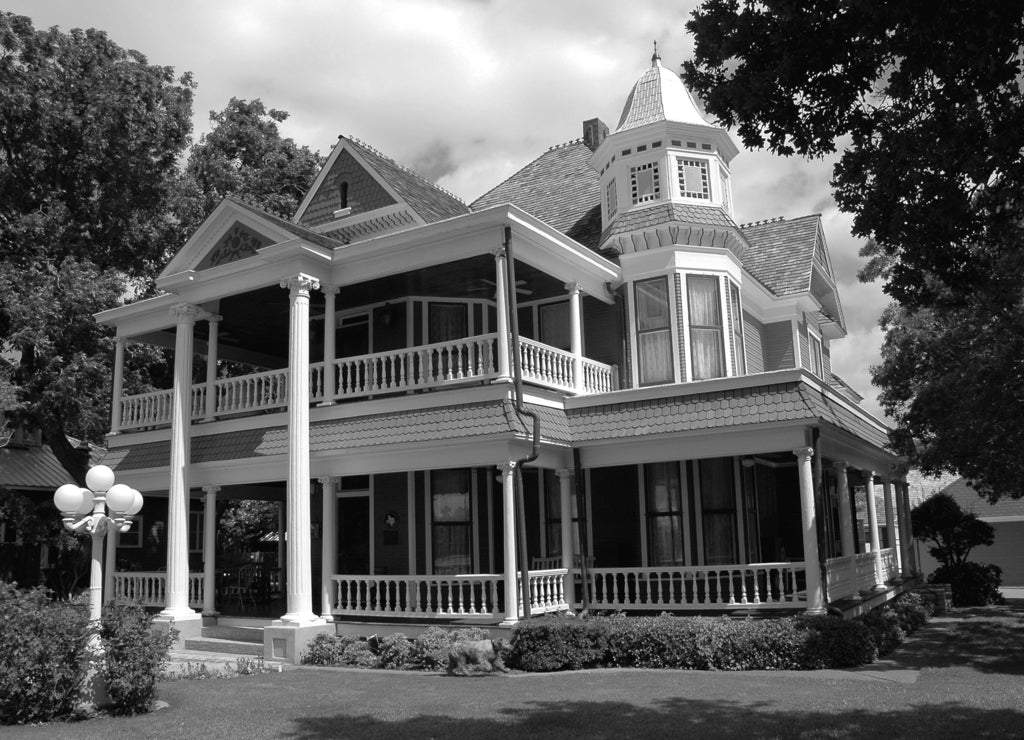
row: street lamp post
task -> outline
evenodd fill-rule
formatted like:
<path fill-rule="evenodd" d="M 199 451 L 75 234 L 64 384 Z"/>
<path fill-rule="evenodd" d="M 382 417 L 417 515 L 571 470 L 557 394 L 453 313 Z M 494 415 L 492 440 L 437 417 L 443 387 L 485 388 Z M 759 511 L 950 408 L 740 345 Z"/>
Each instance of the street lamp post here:
<path fill-rule="evenodd" d="M 54 492 L 54 503 L 61 513 L 64 526 L 72 532 L 88 532 L 92 538 L 89 611 L 90 628 L 89 647 L 91 665 L 87 680 L 88 703 L 99 707 L 108 700 L 100 669 L 103 651 L 100 633 L 103 575 L 103 539 L 107 532 L 127 532 L 132 525 L 132 517 L 141 510 L 143 499 L 140 493 L 126 485 L 114 483 L 114 472 L 107 466 L 95 465 L 86 474 L 86 489 L 73 484 L 62 485 Z"/>

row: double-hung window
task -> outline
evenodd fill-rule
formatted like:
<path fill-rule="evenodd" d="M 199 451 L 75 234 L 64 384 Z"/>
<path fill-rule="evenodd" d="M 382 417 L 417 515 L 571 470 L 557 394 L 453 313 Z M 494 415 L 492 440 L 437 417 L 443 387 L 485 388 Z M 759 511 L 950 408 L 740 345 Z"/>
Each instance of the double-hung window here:
<path fill-rule="evenodd" d="M 433 573 L 439 575 L 448 575 L 472 572 L 472 525 L 470 495 L 470 471 L 466 469 L 452 470 L 437 470 L 431 472 L 432 547 Z"/>
<path fill-rule="evenodd" d="M 726 376 L 724 333 L 719 278 L 715 276 L 701 275 L 687 275 L 687 284 L 691 367 L 693 380 L 698 380 L 722 377 Z"/>
<path fill-rule="evenodd" d="M 809 364 L 810 371 L 817 377 L 823 378 L 824 374 L 822 354 L 822 343 L 820 339 L 812 333 L 808 332 Z"/>
<path fill-rule="evenodd" d="M 684 537 L 683 531 L 684 521 L 682 505 L 682 491 L 679 464 L 678 462 L 648 464 L 644 466 L 648 534 L 649 566 L 681 565 L 685 564 Z"/>
<path fill-rule="evenodd" d="M 667 277 L 663 276 L 634 283 L 635 306 L 637 333 L 637 351 L 640 385 L 649 385 L 674 381 L 669 291 Z"/>
<path fill-rule="evenodd" d="M 745 360 L 742 313 L 739 288 L 734 283 L 729 283 L 731 329 L 734 352 L 733 356 L 734 362 L 734 375 L 740 375 L 745 374 Z"/>

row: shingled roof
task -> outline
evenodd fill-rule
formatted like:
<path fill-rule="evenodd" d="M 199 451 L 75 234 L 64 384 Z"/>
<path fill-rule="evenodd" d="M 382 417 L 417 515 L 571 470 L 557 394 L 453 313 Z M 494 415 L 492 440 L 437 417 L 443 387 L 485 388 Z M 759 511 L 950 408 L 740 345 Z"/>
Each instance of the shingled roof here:
<path fill-rule="evenodd" d="M 358 152 L 384 181 L 397 192 L 409 207 L 427 223 L 432 223 L 468 213 L 470 209 L 458 198 L 422 177 L 411 170 L 404 167 L 367 144 L 351 137 L 344 138 Z"/>
<path fill-rule="evenodd" d="M 71 476 L 58 460 L 48 445 L 34 445 L 24 446 L 10 445 L 0 449 L 0 487 L 10 490 L 39 490 L 51 492 L 61 485 L 72 482 Z M 90 464 L 97 464 L 106 450 L 90 444 Z M 80 441 L 69 438 L 73 445 L 77 446 Z"/>
<path fill-rule="evenodd" d="M 306 228 L 289 220 L 265 211 L 234 197 L 226 197 L 225 200 L 239 206 L 289 232 L 298 237 L 310 242 L 329 249 L 342 246 L 342 242 Z"/>
<path fill-rule="evenodd" d="M 744 257 L 744 267 L 778 297 L 810 291 L 811 272 L 817 241 L 820 215 L 814 214 L 793 219 L 777 219 L 740 225 L 740 229 L 752 247 Z"/>
<path fill-rule="evenodd" d="M 578 242 L 593 249 L 598 247 L 601 228 L 601 196 L 599 176 L 587 163 L 592 152 L 580 139 L 550 149 L 471 204 L 472 210 L 480 210 L 500 204 L 510 203 L 538 218 Z"/>

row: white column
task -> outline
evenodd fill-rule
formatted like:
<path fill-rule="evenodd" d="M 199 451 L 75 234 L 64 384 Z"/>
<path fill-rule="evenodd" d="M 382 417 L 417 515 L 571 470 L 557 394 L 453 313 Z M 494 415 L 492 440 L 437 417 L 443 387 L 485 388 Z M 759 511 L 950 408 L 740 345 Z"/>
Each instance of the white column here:
<path fill-rule="evenodd" d="M 299 625 L 316 623 L 322 620 L 312 611 L 309 417 L 309 307 L 310 291 L 320 287 L 317 279 L 302 273 L 280 284 L 290 290 L 288 402 L 288 472 L 286 491 L 287 515 L 287 613 L 280 618 L 282 622 Z"/>
<path fill-rule="evenodd" d="M 864 471 L 868 518 L 871 550 L 873 554 L 875 577 L 875 589 L 884 588 L 884 582 L 882 574 L 880 543 L 874 488 L 874 472 L 870 470 Z"/>
<path fill-rule="evenodd" d="M 904 483 L 898 480 L 893 482 L 898 526 L 900 562 L 900 574 L 903 579 L 911 576 L 908 529 L 908 515 L 903 494 Z"/>
<path fill-rule="evenodd" d="M 914 537 L 911 514 L 911 507 L 909 497 L 909 485 L 904 481 L 897 490 L 903 504 L 903 511 L 905 512 L 904 527 L 905 532 L 904 537 L 906 552 L 905 566 L 904 577 L 911 577 L 919 572 L 916 557 L 916 550 L 914 546 Z"/>
<path fill-rule="evenodd" d="M 569 292 L 570 302 L 570 349 L 573 358 L 572 363 L 573 370 L 574 392 L 578 395 L 583 394 L 585 389 L 583 370 L 582 337 L 582 312 L 581 308 L 582 294 L 578 283 L 565 283 L 565 288 Z"/>
<path fill-rule="evenodd" d="M 894 508 L 892 497 L 893 492 L 891 480 L 886 478 L 883 482 L 883 501 L 886 518 L 886 527 L 888 547 L 893 549 L 895 553 L 897 548 L 896 531 L 896 524 Z"/>
<path fill-rule="evenodd" d="M 326 620 L 333 620 L 333 615 L 331 609 L 333 602 L 333 583 L 331 577 L 337 569 L 336 557 L 337 547 L 337 501 L 336 478 L 330 477 L 319 478 L 322 490 L 322 556 L 321 579 L 321 617 Z"/>
<path fill-rule="evenodd" d="M 286 538 L 285 502 L 277 502 L 277 512 L 278 516 L 277 529 L 277 565 L 280 585 L 283 587 L 284 580 L 286 573 L 286 552 L 285 548 Z"/>
<path fill-rule="evenodd" d="M 325 303 L 323 356 L 323 400 L 320 405 L 325 406 L 333 405 L 336 391 L 335 360 L 336 351 L 335 342 L 335 314 L 336 296 L 340 290 L 336 287 L 324 285 L 321 289 L 324 295 Z"/>
<path fill-rule="evenodd" d="M 202 487 L 205 494 L 203 524 L 204 522 L 203 543 L 204 584 L 203 595 L 203 614 L 210 616 L 217 614 L 215 606 L 216 586 L 216 527 L 217 523 L 216 504 L 217 493 L 220 489 L 220 486 L 211 485 Z"/>
<path fill-rule="evenodd" d="M 497 344 L 498 380 L 506 380 L 510 379 L 509 338 L 509 324 L 506 282 L 506 272 L 507 268 L 505 250 L 495 250 L 496 272 L 495 280 L 496 286 L 497 322 Z"/>
<path fill-rule="evenodd" d="M 209 330 L 207 360 L 205 410 L 204 421 L 208 422 L 214 420 L 216 416 L 216 388 L 218 353 L 219 325 L 221 317 L 212 315 L 209 320 Z"/>
<path fill-rule="evenodd" d="M 103 595 L 103 604 L 113 602 L 114 592 L 114 574 L 116 570 L 116 545 L 117 529 L 113 526 L 108 526 L 106 534 L 106 546 L 104 572 Z"/>
<path fill-rule="evenodd" d="M 163 619 L 179 621 L 197 619 L 201 616 L 188 607 L 188 524 L 190 445 L 190 421 L 192 386 L 193 329 L 196 319 L 206 315 L 198 307 L 187 304 L 177 304 L 170 309 L 177 322 L 176 331 L 173 390 L 172 389 L 167 537 L 167 583 L 165 608 L 157 615 Z"/>
<path fill-rule="evenodd" d="M 848 482 L 847 465 L 845 461 L 835 461 L 834 466 L 837 478 L 838 502 L 839 512 L 842 556 L 850 556 L 855 554 L 855 546 L 853 517 L 851 509 Z"/>
<path fill-rule="evenodd" d="M 519 619 L 519 590 L 517 586 L 518 570 L 516 556 L 514 476 L 515 462 L 500 464 L 497 469 L 501 472 L 503 499 L 503 534 L 504 556 L 505 604 L 505 618 L 501 624 L 505 625 L 515 624 Z"/>
<path fill-rule="evenodd" d="M 812 462 L 814 451 L 813 447 L 801 447 L 792 451 L 798 459 L 798 469 L 805 568 L 807 595 L 807 614 L 821 614 L 825 612 L 820 569 L 813 481 Z"/>
<path fill-rule="evenodd" d="M 123 385 L 125 338 L 118 336 L 115 340 L 115 351 L 113 377 L 112 396 L 111 434 L 119 434 L 122 421 L 122 407 Z"/>
<path fill-rule="evenodd" d="M 559 482 L 560 504 L 560 525 L 562 548 L 562 567 L 572 572 L 574 565 L 572 514 L 572 493 L 573 471 L 569 469 L 560 469 L 555 472 Z"/>

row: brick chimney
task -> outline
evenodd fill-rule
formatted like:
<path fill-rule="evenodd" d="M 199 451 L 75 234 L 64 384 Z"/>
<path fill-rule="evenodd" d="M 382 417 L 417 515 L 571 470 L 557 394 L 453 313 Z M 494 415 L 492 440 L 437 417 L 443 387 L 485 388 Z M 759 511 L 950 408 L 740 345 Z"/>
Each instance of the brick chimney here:
<path fill-rule="evenodd" d="M 583 121 L 583 140 L 585 144 L 591 151 L 595 151 L 605 139 L 609 132 L 608 126 L 598 118 Z"/>

